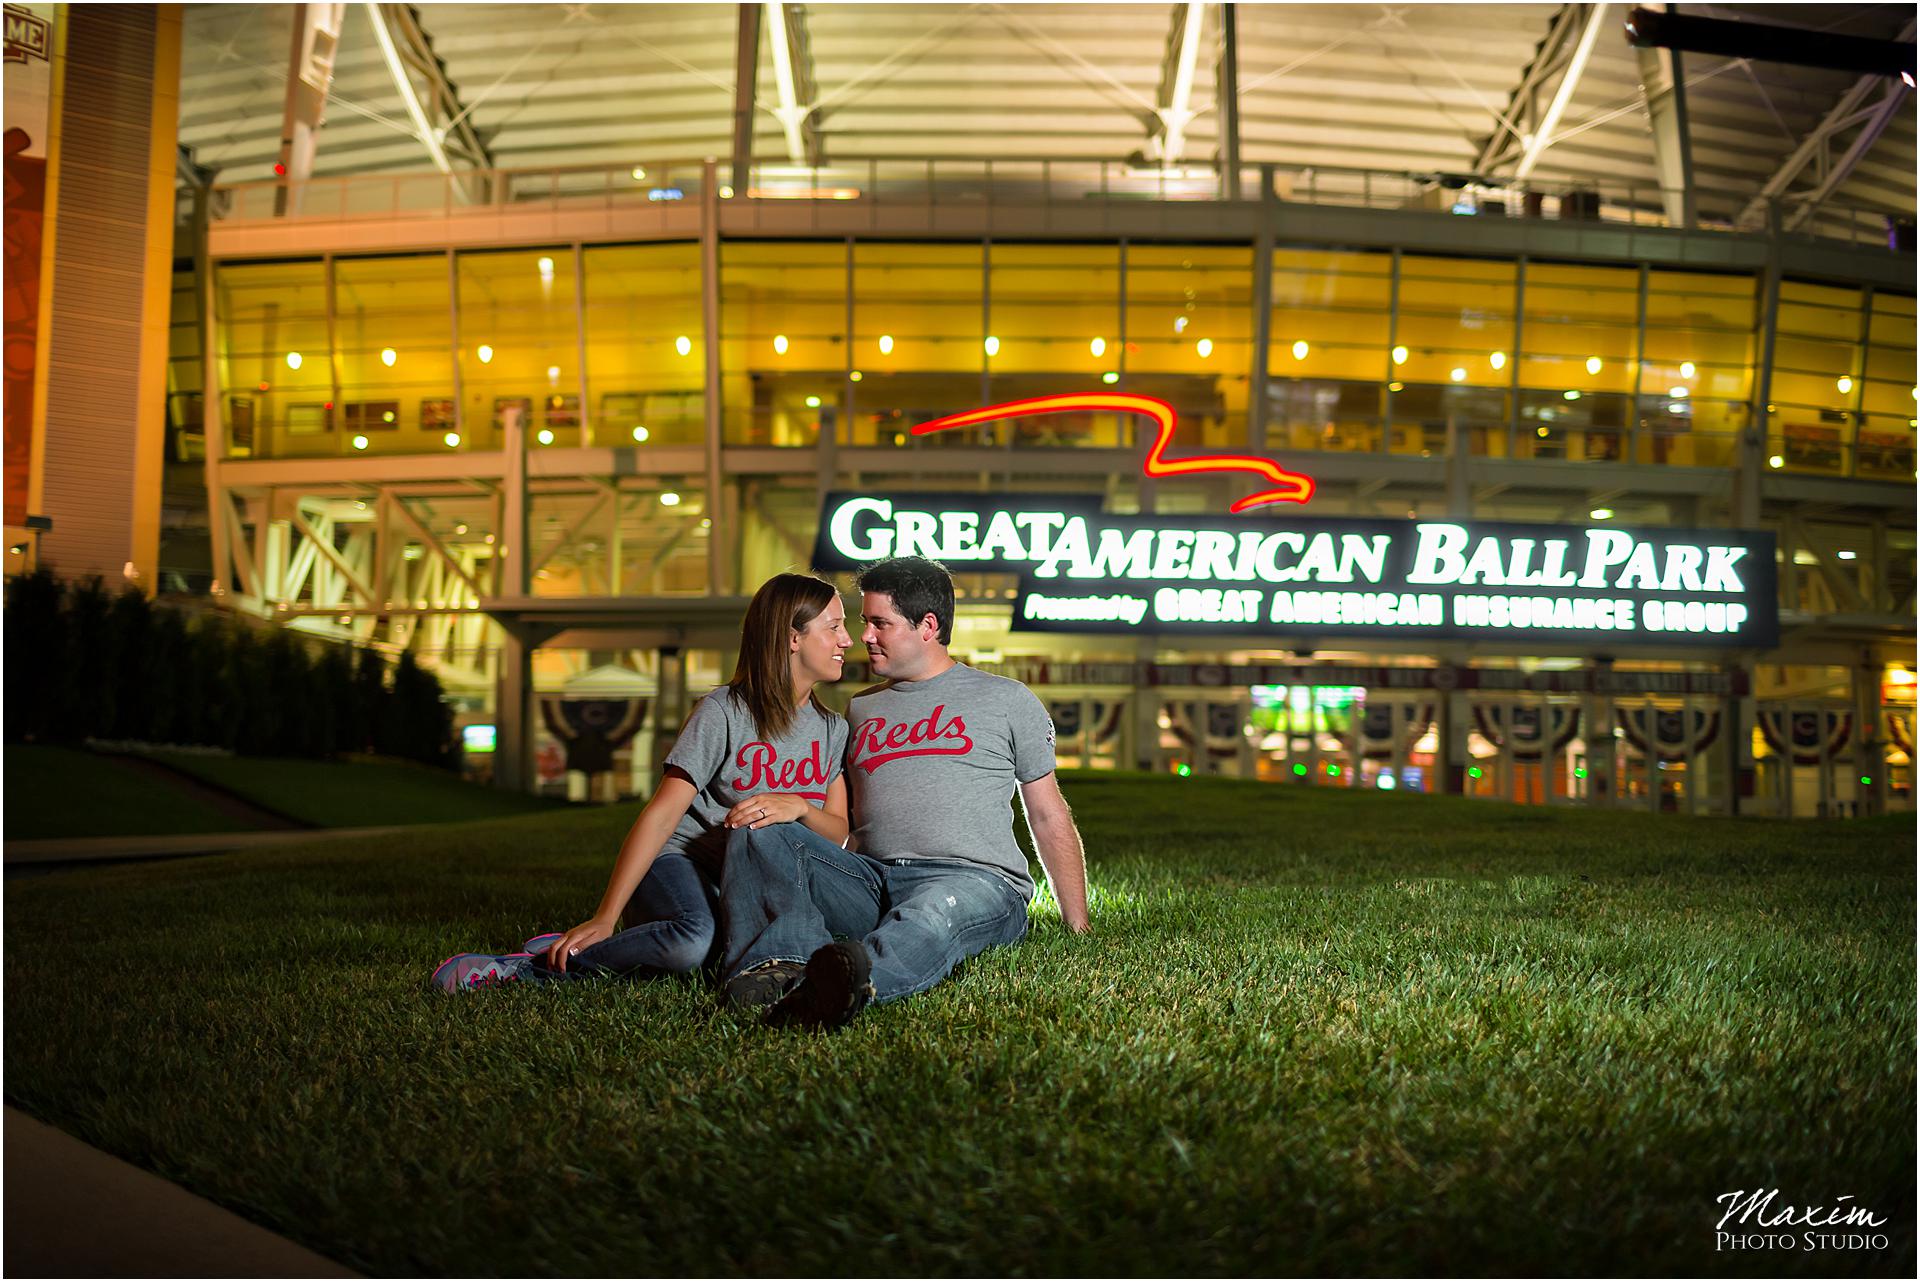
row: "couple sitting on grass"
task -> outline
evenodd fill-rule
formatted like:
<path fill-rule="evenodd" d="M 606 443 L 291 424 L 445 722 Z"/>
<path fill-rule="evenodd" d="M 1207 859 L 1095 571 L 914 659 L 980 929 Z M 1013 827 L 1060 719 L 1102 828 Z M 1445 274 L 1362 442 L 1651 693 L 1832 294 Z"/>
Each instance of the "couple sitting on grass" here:
<path fill-rule="evenodd" d="M 864 642 L 881 685 L 853 697 L 849 724 L 820 705 L 814 687 L 839 678 L 850 635 L 833 585 L 807 575 L 781 574 L 760 587 L 746 611 L 736 674 L 697 705 L 666 761 L 665 777 L 624 841 L 601 904 L 591 919 L 565 933 L 536 936 L 514 955 L 457 955 L 435 970 L 433 984 L 450 992 L 507 981 L 684 973 L 719 961 L 725 997 L 734 1005 L 764 1009 L 767 1024 L 825 1030 L 842 1026 L 871 1002 L 905 998 L 940 983 L 964 958 L 1023 937 L 1034 884 L 1013 833 L 1010 797 L 1018 783 L 1035 844 L 1070 931 L 1088 930 L 1082 842 L 1056 782 L 1053 727 L 1041 702 L 1020 683 L 980 672 L 948 656 L 955 602 L 951 577 L 937 562 L 903 556 L 862 572 Z M 623 908 L 632 927 L 615 932 Z"/>

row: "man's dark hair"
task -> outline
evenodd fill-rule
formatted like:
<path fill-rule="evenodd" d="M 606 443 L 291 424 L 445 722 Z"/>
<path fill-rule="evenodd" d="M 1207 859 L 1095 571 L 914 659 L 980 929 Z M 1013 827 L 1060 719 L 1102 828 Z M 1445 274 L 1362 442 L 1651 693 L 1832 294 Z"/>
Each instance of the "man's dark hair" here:
<path fill-rule="evenodd" d="M 955 608 L 954 586 L 949 571 L 941 562 L 910 556 L 882 560 L 866 567 L 857 576 L 858 591 L 887 595 L 909 624 L 915 627 L 930 613 L 936 618 L 939 644 L 950 644 Z"/>

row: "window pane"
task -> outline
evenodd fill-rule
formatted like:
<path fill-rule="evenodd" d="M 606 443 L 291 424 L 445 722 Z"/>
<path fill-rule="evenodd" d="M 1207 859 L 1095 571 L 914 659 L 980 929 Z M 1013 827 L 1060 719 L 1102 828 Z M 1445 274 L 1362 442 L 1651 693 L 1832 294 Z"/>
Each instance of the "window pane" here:
<path fill-rule="evenodd" d="M 1403 255 L 1400 284 L 1400 312 L 1396 343 L 1407 349 L 1405 361 L 1395 366 L 1395 379 L 1407 384 L 1424 383 L 1506 388 L 1512 379 L 1508 364 L 1513 352 L 1513 309 L 1516 266 L 1510 263 Z"/>
<path fill-rule="evenodd" d="M 1379 379 L 1386 370 L 1390 328 L 1391 260 L 1386 254 L 1275 250 L 1268 368 L 1271 374 L 1298 378 Z"/>
<path fill-rule="evenodd" d="M 857 445 L 906 445 L 912 425 L 982 403 L 986 335 L 983 324 L 984 247 L 978 244 L 946 245 L 861 243 L 854 244 L 855 336 L 851 354 L 852 410 L 845 441 Z M 944 432 L 923 439 L 922 444 L 931 449 L 993 439 L 993 428 Z"/>
<path fill-rule="evenodd" d="M 578 392 L 579 372 L 571 250 L 563 249 L 459 254 L 457 261 L 460 314 L 460 369 L 463 388 L 458 449 L 500 449 L 506 411 L 517 407 L 532 445 L 545 424 L 535 411 L 547 409 L 553 398 Z M 574 440 L 546 443 L 579 444 Z"/>
<path fill-rule="evenodd" d="M 846 374 L 846 248 L 844 243 L 766 242 L 728 242 L 721 247 L 722 400 L 727 444 L 813 446 L 823 425 L 838 420 Z"/>
<path fill-rule="evenodd" d="M 591 443 L 599 446 L 696 445 L 705 441 L 704 359 L 699 246 L 690 242 L 584 249 L 584 306 L 589 383 Z"/>
<path fill-rule="evenodd" d="M 413 453 L 446 450 L 445 433 L 455 430 L 448 411 L 454 392 L 452 338 L 448 263 L 444 254 L 335 260 L 336 339 L 341 373 L 342 453 Z M 366 438 L 364 450 L 356 445 L 355 437 Z"/>
<path fill-rule="evenodd" d="M 1176 440 L 1186 446 L 1245 446 L 1251 351 L 1252 250 L 1245 246 L 1132 245 L 1128 247 L 1126 297 L 1127 339 L 1125 389 L 1161 398 L 1174 406 L 1180 420 Z"/>
<path fill-rule="evenodd" d="M 328 357 L 324 263 L 315 260 L 251 264 L 224 264 L 218 267 L 216 306 L 220 318 L 219 341 L 224 354 L 222 385 L 229 393 L 226 420 L 228 457 L 277 457 L 333 453 L 334 446 L 326 426 L 333 386 Z"/>
<path fill-rule="evenodd" d="M 990 250 L 991 327 L 1000 350 L 989 358 L 991 402 L 996 403 L 1117 386 L 1121 366 L 1119 296 L 1119 246 L 1026 245 L 994 243 Z M 1018 446 L 1120 446 L 1131 442 L 1135 416 L 1112 413 L 1049 414 L 1010 422 L 1001 429 Z M 1109 373 L 1117 375 L 1113 384 L 1104 380 Z"/>
<path fill-rule="evenodd" d="M 1523 387 L 1577 391 L 1583 394 L 1632 392 L 1635 386 L 1634 367 L 1638 341 L 1638 270 L 1552 264 L 1529 264 L 1526 275 L 1523 341 L 1520 381 Z"/>

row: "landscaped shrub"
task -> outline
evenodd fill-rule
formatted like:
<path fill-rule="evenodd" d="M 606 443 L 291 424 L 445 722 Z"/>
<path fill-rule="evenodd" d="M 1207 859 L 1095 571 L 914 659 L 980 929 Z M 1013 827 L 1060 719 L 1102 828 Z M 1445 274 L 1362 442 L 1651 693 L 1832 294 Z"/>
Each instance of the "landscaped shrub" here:
<path fill-rule="evenodd" d="M 223 747 L 248 755 L 326 758 L 345 752 L 376 752 L 449 768 L 456 761 L 451 713 L 437 678 L 404 653 L 392 673 L 378 651 L 332 645 L 282 629 L 261 629 L 221 615 L 189 616 L 149 600 L 134 588 L 110 596 L 98 578 L 65 584 L 44 570 L 10 581 L 5 601 L 5 738 L 11 742 L 78 743 L 90 738 Z"/>

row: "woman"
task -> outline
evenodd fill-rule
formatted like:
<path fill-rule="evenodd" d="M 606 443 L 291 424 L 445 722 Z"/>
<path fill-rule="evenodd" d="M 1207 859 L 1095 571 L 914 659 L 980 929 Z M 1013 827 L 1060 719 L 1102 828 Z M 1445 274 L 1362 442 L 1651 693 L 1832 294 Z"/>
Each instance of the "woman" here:
<path fill-rule="evenodd" d="M 833 585 L 808 575 L 780 574 L 763 584 L 746 609 L 736 670 L 730 682 L 707 695 L 693 711 L 667 759 L 663 781 L 624 840 L 605 893 L 592 917 L 567 932 L 530 938 L 518 954 L 459 954 L 436 967 L 431 983 L 448 993 L 520 979 L 542 981 L 574 976 L 680 973 L 701 968 L 715 951 L 717 889 L 728 836 L 732 830 L 799 821 L 834 843 L 848 836 L 846 784 L 841 772 L 849 728 L 844 719 L 828 711 L 813 694 L 816 684 L 838 680 L 850 642 L 842 603 Z M 631 898 L 643 923 L 616 933 L 616 919 Z"/>

